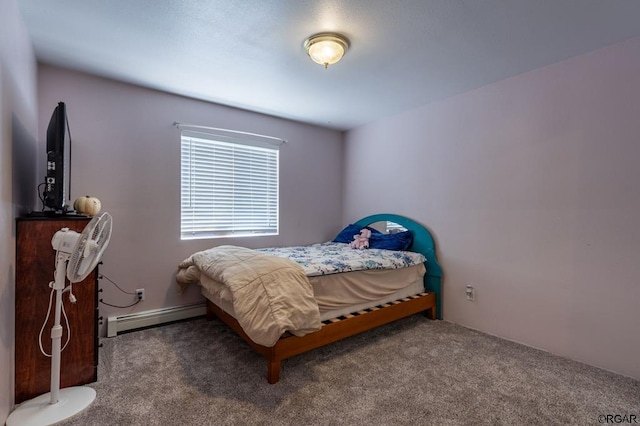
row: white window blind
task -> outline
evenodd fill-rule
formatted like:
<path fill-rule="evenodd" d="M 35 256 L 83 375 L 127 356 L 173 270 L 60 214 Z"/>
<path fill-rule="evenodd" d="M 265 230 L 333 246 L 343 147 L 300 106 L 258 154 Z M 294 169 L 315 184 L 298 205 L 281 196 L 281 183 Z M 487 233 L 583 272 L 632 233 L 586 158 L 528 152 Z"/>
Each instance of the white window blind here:
<path fill-rule="evenodd" d="M 278 204 L 279 146 L 268 143 L 259 143 L 225 136 L 211 135 L 204 133 L 183 131 L 181 137 L 181 239 L 190 239 L 238 236 L 273 235 L 278 234 Z"/>

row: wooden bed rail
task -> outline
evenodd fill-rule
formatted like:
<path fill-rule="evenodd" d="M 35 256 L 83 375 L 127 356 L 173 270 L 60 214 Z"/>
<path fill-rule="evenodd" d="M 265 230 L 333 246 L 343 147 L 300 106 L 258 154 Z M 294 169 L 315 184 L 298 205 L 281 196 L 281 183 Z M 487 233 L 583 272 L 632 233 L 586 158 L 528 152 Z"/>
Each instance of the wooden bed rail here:
<path fill-rule="evenodd" d="M 321 329 L 301 337 L 294 336 L 287 333 L 271 347 L 260 345 L 252 341 L 246 334 L 236 319 L 207 299 L 207 320 L 217 317 L 229 326 L 254 348 L 259 353 L 267 359 L 267 378 L 269 383 L 273 384 L 279 381 L 281 361 L 291 357 L 348 337 L 361 333 L 396 320 L 424 311 L 429 319 L 437 319 L 436 302 L 436 294 L 431 292 L 419 294 L 336 318 L 324 321 Z"/>

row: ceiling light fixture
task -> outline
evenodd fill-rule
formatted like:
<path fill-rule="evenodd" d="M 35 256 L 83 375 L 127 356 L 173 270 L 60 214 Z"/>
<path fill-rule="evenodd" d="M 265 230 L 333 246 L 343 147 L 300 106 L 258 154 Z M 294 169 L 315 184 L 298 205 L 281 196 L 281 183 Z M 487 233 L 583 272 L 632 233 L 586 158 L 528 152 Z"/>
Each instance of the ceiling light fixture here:
<path fill-rule="evenodd" d="M 349 41 L 342 35 L 334 33 L 319 33 L 306 39 L 304 43 L 304 48 L 311 59 L 315 62 L 322 65 L 326 68 L 331 65 L 339 61 L 347 51 L 349 46 Z"/>

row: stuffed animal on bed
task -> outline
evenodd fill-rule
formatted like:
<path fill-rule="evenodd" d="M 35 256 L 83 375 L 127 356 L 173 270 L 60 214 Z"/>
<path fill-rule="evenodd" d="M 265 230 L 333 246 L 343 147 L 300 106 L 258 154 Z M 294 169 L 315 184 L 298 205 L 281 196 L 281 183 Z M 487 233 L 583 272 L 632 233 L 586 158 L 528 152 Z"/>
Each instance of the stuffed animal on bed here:
<path fill-rule="evenodd" d="M 369 239 L 371 235 L 371 230 L 364 228 L 358 235 L 354 235 L 354 240 L 350 243 L 350 247 L 356 249 L 365 249 L 369 248 Z"/>

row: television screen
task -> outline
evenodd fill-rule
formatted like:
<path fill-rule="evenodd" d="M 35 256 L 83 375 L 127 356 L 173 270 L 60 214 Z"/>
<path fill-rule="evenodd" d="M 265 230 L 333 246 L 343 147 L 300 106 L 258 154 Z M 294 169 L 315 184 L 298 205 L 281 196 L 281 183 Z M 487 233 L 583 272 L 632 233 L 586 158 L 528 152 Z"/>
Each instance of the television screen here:
<path fill-rule="evenodd" d="M 45 181 L 44 198 L 44 202 L 45 206 L 56 211 L 65 212 L 69 210 L 70 198 L 70 157 L 71 145 L 68 128 L 65 103 L 59 102 L 52 115 L 47 129 L 46 140 L 47 162 L 47 169 Z"/>

